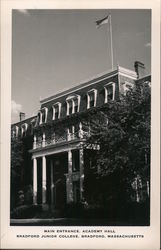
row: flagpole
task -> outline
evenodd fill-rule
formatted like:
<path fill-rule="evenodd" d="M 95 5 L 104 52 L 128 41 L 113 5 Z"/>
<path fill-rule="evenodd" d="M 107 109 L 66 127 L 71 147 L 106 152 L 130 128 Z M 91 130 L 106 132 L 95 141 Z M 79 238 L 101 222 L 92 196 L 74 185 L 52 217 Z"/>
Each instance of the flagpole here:
<path fill-rule="evenodd" d="M 111 57 L 112 71 L 113 69 L 113 47 L 112 34 L 112 25 L 111 18 L 111 14 L 109 15 L 110 19 L 110 38 L 111 42 L 110 40 L 111 46 Z"/>

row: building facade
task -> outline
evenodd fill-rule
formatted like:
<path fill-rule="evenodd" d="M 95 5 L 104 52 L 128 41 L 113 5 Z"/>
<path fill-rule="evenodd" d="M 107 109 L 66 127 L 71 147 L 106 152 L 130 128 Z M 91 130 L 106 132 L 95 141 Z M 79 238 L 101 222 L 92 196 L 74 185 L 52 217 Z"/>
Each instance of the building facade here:
<path fill-rule="evenodd" d="M 29 141 L 26 148 L 27 158 L 24 164 L 24 169 L 23 173 L 24 183 L 28 184 L 32 184 L 33 194 L 33 204 L 51 205 L 56 208 L 62 208 L 65 204 L 73 202 L 76 203 L 83 200 L 83 192 L 84 170 L 87 164 L 89 164 L 88 157 L 88 150 L 83 148 L 86 138 L 90 133 L 90 126 L 88 129 L 82 122 L 82 116 L 90 110 L 98 108 L 108 104 L 108 102 L 114 101 L 121 97 L 121 95 L 126 95 L 126 92 L 137 83 L 148 81 L 149 85 L 151 81 L 151 75 L 143 76 L 142 71 L 145 65 L 135 62 L 135 72 L 119 66 L 116 69 L 106 73 L 98 75 L 74 87 L 49 97 L 45 98 L 40 101 L 40 109 L 36 116 L 26 119 L 21 115 L 21 121 L 12 125 L 12 138 L 23 138 L 24 142 Z M 97 146 L 95 150 L 100 150 Z"/>

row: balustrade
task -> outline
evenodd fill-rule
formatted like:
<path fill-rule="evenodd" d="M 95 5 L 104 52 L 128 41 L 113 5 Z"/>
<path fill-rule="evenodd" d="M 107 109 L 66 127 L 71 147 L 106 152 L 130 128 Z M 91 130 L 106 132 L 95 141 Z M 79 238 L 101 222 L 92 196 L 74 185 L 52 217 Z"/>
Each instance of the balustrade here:
<path fill-rule="evenodd" d="M 48 146 L 49 145 L 53 145 L 58 144 L 64 142 L 80 139 L 83 139 L 84 136 L 87 136 L 87 134 L 86 132 L 82 130 L 82 125 L 80 125 L 78 131 L 74 131 L 74 129 L 73 128 L 71 133 L 69 129 L 67 129 L 67 133 L 64 133 L 66 134 L 60 136 L 54 133 L 49 137 L 46 137 L 44 132 L 42 136 L 36 137 L 36 135 L 34 136 L 33 149 L 35 149 Z"/>

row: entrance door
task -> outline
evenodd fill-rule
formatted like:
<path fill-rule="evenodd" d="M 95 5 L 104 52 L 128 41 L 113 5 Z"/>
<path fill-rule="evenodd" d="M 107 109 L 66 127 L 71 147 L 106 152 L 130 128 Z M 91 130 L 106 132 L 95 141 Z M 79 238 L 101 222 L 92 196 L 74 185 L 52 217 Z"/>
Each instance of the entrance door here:
<path fill-rule="evenodd" d="M 79 203 L 80 201 L 80 181 L 74 181 L 73 184 L 73 195 L 74 201 L 75 203 Z"/>
<path fill-rule="evenodd" d="M 65 190 L 65 186 L 63 182 L 63 179 L 57 179 L 54 184 L 53 201 L 54 199 L 55 208 L 60 209 L 62 209 L 63 208 L 65 204 L 64 203 L 65 199 L 64 201 Z"/>
<path fill-rule="evenodd" d="M 50 191 L 51 203 L 53 206 L 54 207 L 58 209 L 62 209 L 64 207 L 66 200 L 66 182 L 65 175 L 67 167 L 67 153 L 62 153 L 60 154 L 52 155 L 50 158 Z"/>

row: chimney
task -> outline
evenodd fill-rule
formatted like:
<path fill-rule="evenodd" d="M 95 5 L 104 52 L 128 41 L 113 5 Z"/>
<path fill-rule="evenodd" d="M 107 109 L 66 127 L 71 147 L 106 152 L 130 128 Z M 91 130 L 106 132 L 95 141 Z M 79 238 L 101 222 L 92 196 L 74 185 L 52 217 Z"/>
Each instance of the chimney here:
<path fill-rule="evenodd" d="M 135 71 L 137 75 L 137 77 L 138 79 L 143 77 L 144 75 L 145 77 L 145 65 L 139 61 L 135 61 L 134 65 Z"/>
<path fill-rule="evenodd" d="M 25 119 L 25 113 L 21 112 L 19 113 L 20 121 L 21 121 Z"/>

